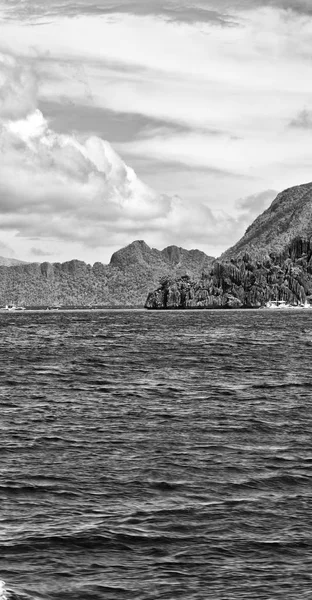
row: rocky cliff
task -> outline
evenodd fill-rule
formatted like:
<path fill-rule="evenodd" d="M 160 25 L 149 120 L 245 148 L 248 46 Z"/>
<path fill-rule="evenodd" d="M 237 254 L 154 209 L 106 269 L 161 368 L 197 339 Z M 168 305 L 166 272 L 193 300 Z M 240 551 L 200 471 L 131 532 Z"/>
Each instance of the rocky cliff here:
<path fill-rule="evenodd" d="M 27 306 L 92 306 L 96 305 L 105 306 L 143 306 L 146 298 L 147 292 L 157 286 L 161 277 L 168 275 L 175 277 L 187 274 L 194 278 L 199 277 L 203 270 L 210 267 L 214 259 L 198 251 L 189 251 L 173 246 L 161 251 L 149 248 L 143 241 L 136 241 L 113 255 L 109 265 L 105 265 L 99 262 L 91 266 L 81 261 L 75 260 L 63 263 L 22 264 L 8 267 L 0 265 L 0 306 L 10 303 L 14 303 Z"/>
<path fill-rule="evenodd" d="M 161 285 L 153 292 L 149 294 L 145 307 L 151 309 L 200 308 L 258 308 L 265 305 L 269 300 L 284 300 L 288 303 L 295 304 L 303 303 L 308 299 L 312 298 L 312 239 L 297 237 L 283 249 L 281 253 L 272 252 L 266 255 L 263 260 L 255 260 L 247 252 L 238 258 L 234 258 L 229 261 L 215 261 L 209 273 L 202 274 L 200 278 L 195 280 L 188 276 L 175 279 L 171 277 L 164 277 Z"/>

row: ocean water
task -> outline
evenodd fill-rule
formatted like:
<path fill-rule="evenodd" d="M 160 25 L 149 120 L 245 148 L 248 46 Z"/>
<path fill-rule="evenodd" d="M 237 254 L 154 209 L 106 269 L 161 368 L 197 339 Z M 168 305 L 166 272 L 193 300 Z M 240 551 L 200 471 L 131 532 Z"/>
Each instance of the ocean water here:
<path fill-rule="evenodd" d="M 170 312 L 114 311 L 82 312 L 0 313 L 0 579 L 5 580 L 7 599 L 112 600 L 165 600 L 311 599 L 312 593 L 312 314 L 308 311 L 182 311 Z"/>

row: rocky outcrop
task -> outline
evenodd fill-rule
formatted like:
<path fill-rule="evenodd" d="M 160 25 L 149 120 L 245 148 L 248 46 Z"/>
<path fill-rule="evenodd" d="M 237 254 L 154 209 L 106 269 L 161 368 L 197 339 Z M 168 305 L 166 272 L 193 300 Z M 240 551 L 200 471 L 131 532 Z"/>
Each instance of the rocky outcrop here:
<path fill-rule="evenodd" d="M 188 276 L 178 278 L 164 277 L 159 287 L 148 296 L 145 306 L 150 309 L 221 308 L 259 308 L 271 300 L 284 300 L 288 303 L 293 304 L 303 303 L 312 296 L 312 239 L 298 237 L 285 247 L 282 253 L 269 253 L 261 260 L 256 260 L 246 252 L 241 257 L 227 261 L 215 261 L 209 273 L 203 273 L 201 277 L 195 280 Z"/>
<path fill-rule="evenodd" d="M 143 306 L 149 289 L 155 288 L 164 274 L 169 276 L 176 277 L 187 274 L 194 278 L 199 277 L 202 271 L 206 266 L 210 267 L 214 259 L 199 251 L 189 251 L 172 246 L 172 250 L 166 249 L 162 251 L 152 249 L 142 241 L 136 241 L 113 255 L 109 266 L 98 262 L 92 266 L 78 260 L 74 260 L 63 263 L 27 263 L 9 267 L 0 266 L 0 306 L 11 303 L 27 306 L 93 306 L 132 307 Z"/>

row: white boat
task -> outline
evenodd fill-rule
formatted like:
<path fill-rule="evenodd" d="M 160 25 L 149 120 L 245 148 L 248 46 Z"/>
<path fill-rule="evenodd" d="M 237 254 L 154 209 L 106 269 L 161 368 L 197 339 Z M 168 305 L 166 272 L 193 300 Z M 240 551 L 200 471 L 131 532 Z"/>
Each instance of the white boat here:
<path fill-rule="evenodd" d="M 300 305 L 300 308 L 307 309 L 311 309 L 312 307 L 310 303 L 306 301 L 305 303 Z"/>
<path fill-rule="evenodd" d="M 21 306 L 17 306 L 13 304 L 7 304 L 4 308 L 4 310 L 11 311 L 21 311 L 25 310 L 25 308 Z"/>
<path fill-rule="evenodd" d="M 282 309 L 289 308 L 292 307 L 285 302 L 287 301 L 281 300 L 271 300 L 266 304 L 266 308 L 275 309 Z"/>
<path fill-rule="evenodd" d="M 271 309 L 311 309 L 312 305 L 308 302 L 297 304 L 287 304 L 286 301 L 282 300 L 272 300 L 267 303 L 265 307 Z"/>

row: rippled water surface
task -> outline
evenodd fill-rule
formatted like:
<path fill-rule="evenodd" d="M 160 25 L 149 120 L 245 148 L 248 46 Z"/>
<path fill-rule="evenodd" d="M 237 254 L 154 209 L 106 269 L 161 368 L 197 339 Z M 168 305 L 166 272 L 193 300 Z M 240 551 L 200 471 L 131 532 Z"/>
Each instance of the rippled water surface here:
<path fill-rule="evenodd" d="M 101 311 L 93 312 L 23 313 L 0 314 L 0 577 L 17 598 L 76 600 L 239 599 L 292 600 L 312 597 L 312 314 L 307 311 L 194 311 L 179 312 Z"/>

